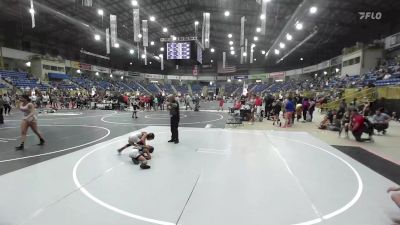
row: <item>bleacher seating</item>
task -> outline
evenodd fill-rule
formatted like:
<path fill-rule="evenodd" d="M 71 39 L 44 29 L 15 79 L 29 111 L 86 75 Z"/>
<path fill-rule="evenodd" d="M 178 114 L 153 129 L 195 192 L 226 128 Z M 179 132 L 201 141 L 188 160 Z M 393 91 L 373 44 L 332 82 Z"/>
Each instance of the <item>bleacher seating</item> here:
<path fill-rule="evenodd" d="M 171 85 L 172 84 L 164 84 L 166 85 L 159 84 L 160 89 L 164 91 L 166 93 L 174 93 L 174 91 Z"/>
<path fill-rule="evenodd" d="M 49 89 L 49 86 L 46 85 L 33 78 L 28 78 L 28 73 L 24 72 L 10 71 L 0 71 L 0 77 L 5 80 L 7 81 L 17 88 L 21 88 L 25 89 L 27 88 L 34 89 L 38 89 L 43 91 Z"/>
<path fill-rule="evenodd" d="M 159 93 L 159 89 L 155 86 L 157 85 L 152 83 L 150 84 L 148 84 L 146 88 L 148 90 L 152 93 L 154 94 L 158 94 Z"/>
<path fill-rule="evenodd" d="M 51 86 L 62 90 L 71 90 L 71 89 L 75 90 L 79 87 L 73 83 L 69 80 L 62 80 L 60 81 L 51 81 L 49 82 Z"/>
<path fill-rule="evenodd" d="M 175 85 L 175 89 L 182 94 L 187 94 L 189 92 L 188 89 L 187 85 L 183 84 L 184 85 Z M 193 87 L 192 90 L 193 92 Z"/>
<path fill-rule="evenodd" d="M 195 94 L 200 94 L 202 92 L 202 88 L 203 88 L 201 85 L 197 84 L 193 84 L 192 86 L 191 84 L 192 93 Z"/>

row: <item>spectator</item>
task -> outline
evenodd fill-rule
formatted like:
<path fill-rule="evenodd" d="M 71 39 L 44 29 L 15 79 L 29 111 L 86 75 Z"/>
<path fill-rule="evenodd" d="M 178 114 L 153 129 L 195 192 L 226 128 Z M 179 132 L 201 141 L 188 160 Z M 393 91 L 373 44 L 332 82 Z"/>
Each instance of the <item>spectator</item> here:
<path fill-rule="evenodd" d="M 382 132 L 382 134 L 386 134 L 386 129 L 387 129 L 389 125 L 389 121 L 391 120 L 390 116 L 385 113 L 383 108 L 379 108 L 381 109 L 376 110 L 375 114 L 372 119 L 373 123 L 373 127 L 378 131 L 378 133 Z"/>
<path fill-rule="evenodd" d="M 308 112 L 310 104 L 309 105 L 309 101 L 308 98 L 305 98 L 302 103 L 303 116 L 303 120 L 306 121 L 307 112 Z"/>
<path fill-rule="evenodd" d="M 370 141 L 372 140 L 370 136 L 368 139 L 362 138 L 361 137 L 364 131 L 366 131 L 367 127 L 365 125 L 365 118 L 361 115 L 358 113 L 357 109 L 353 109 L 351 112 L 351 130 L 353 135 L 358 142 Z"/>
<path fill-rule="evenodd" d="M 289 97 L 285 105 L 285 123 L 284 128 L 293 126 L 292 125 L 292 116 L 295 111 L 295 107 L 291 97 Z"/>

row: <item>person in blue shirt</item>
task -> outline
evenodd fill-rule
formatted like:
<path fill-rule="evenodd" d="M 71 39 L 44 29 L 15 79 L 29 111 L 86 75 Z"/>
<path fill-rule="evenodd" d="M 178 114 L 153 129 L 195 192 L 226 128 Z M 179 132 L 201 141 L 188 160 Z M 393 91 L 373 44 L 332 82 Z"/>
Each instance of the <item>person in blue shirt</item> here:
<path fill-rule="evenodd" d="M 285 123 L 284 128 L 289 127 L 293 126 L 292 125 L 293 114 L 295 111 L 295 106 L 293 102 L 292 97 L 289 97 L 286 102 L 285 107 Z"/>

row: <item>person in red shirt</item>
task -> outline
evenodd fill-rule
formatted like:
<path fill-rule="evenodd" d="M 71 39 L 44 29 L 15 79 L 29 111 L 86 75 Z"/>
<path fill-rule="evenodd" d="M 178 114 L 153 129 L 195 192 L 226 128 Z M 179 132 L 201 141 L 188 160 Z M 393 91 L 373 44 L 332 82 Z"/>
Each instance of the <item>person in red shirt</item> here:
<path fill-rule="evenodd" d="M 239 100 L 237 101 L 236 102 L 234 106 L 234 110 L 240 110 L 242 105 L 240 101 Z"/>
<path fill-rule="evenodd" d="M 259 116 L 261 116 L 262 107 L 263 101 L 261 97 L 259 96 L 257 96 L 255 100 L 256 114 Z"/>
<path fill-rule="evenodd" d="M 224 99 L 221 97 L 219 101 L 219 105 L 218 112 L 219 110 L 223 111 Z"/>
<path fill-rule="evenodd" d="M 367 139 L 365 138 L 361 138 L 361 137 L 363 133 L 366 129 L 366 127 L 364 123 L 365 122 L 365 118 L 361 115 L 358 113 L 357 109 L 353 109 L 351 113 L 351 127 L 352 133 L 356 140 L 356 141 L 360 142 L 369 141 L 371 140 L 371 137 Z"/>

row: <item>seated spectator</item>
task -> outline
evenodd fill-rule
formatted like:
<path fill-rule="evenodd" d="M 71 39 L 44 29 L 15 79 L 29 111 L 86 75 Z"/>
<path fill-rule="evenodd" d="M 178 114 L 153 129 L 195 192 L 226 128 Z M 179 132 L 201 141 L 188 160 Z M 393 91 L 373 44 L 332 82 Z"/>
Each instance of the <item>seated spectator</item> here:
<path fill-rule="evenodd" d="M 327 115 L 325 115 L 324 118 L 320 123 L 318 127 L 318 129 L 322 129 L 323 130 L 327 129 L 327 127 L 328 127 L 330 123 L 329 116 Z"/>
<path fill-rule="evenodd" d="M 378 131 L 378 133 L 382 132 L 382 134 L 385 134 L 386 132 L 387 127 L 388 129 L 390 118 L 391 120 L 390 116 L 385 113 L 383 108 L 379 108 L 381 109 L 376 110 L 375 114 L 372 119 L 373 123 L 373 127 Z"/>
<path fill-rule="evenodd" d="M 398 112 L 392 112 L 392 120 L 397 121 L 395 122 L 399 122 L 399 117 L 397 113 Z"/>

